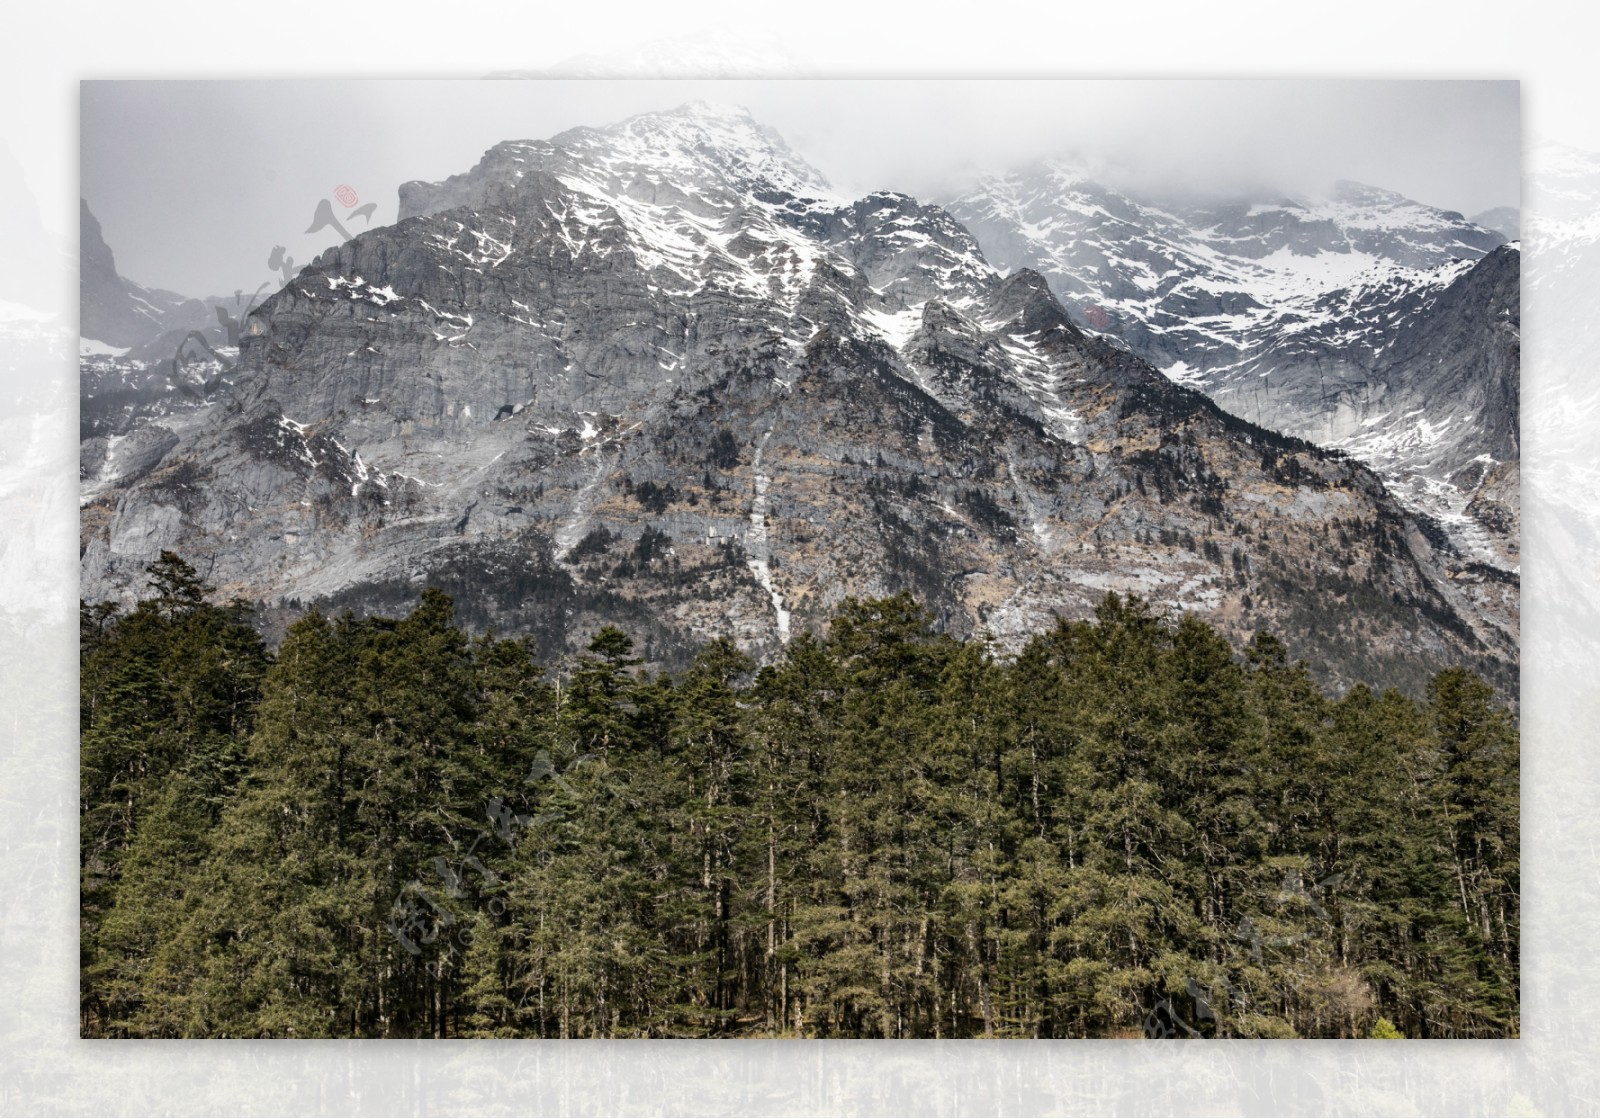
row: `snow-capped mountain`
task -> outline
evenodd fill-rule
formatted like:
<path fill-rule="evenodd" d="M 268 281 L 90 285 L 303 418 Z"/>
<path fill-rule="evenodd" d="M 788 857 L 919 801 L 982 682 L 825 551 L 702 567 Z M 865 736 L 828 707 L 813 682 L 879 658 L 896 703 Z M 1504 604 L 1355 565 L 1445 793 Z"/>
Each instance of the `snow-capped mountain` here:
<path fill-rule="evenodd" d="M 1478 261 L 1461 261 L 1431 269 L 1377 268 L 1369 277 L 1284 310 L 1242 361 L 1207 378 L 1203 390 L 1225 408 L 1270 427 L 1348 452 L 1375 469 L 1407 507 L 1438 522 L 1464 556 L 1514 571 L 1519 562 L 1518 489 L 1520 450 L 1520 250 L 1506 244 Z"/>
<path fill-rule="evenodd" d="M 1419 270 L 1481 257 L 1505 241 L 1503 235 L 1474 226 L 1457 214 L 1417 204 L 1397 194 L 1351 182 L 1338 183 L 1332 199 L 1315 201 L 1275 197 L 1226 201 L 1149 200 L 1100 185 L 1075 165 L 1047 161 L 1011 174 L 987 177 L 947 207 L 979 240 L 992 263 L 1003 270 L 1029 266 L 1043 273 L 1077 319 L 1096 330 L 1109 330 L 1160 367 L 1199 376 L 1238 362 L 1252 350 L 1256 334 L 1292 303 L 1376 279 L 1394 267 Z"/>
<path fill-rule="evenodd" d="M 1515 568 L 1515 540 L 1495 514 L 1482 523 L 1470 514 L 1486 467 L 1502 482 L 1514 470 L 1519 319 L 1516 254 L 1504 249 L 1479 275 L 1474 266 L 1506 242 L 1503 234 L 1388 191 L 1343 181 L 1325 201 L 1270 197 L 1225 201 L 1147 198 L 1104 187 L 1071 163 L 1045 162 L 1015 173 L 986 178 L 949 207 L 978 237 L 989 259 L 1001 268 L 1034 267 L 1044 274 L 1080 325 L 1115 336 L 1177 381 L 1205 392 L 1229 410 L 1270 427 L 1350 452 L 1372 465 L 1415 512 L 1438 520 L 1463 553 L 1500 567 Z M 1448 325 L 1426 325 L 1437 314 L 1458 323 L 1477 315 L 1499 330 L 1486 358 L 1482 337 Z M 1471 376 L 1470 403 L 1496 409 L 1486 416 L 1469 411 L 1459 391 Z M 1447 387 L 1440 384 L 1440 363 L 1458 371 Z M 1443 343 L 1466 347 L 1442 355 L 1429 347 Z"/>
<path fill-rule="evenodd" d="M 102 448 L 82 487 L 85 596 L 128 596 L 159 549 L 183 552 L 224 592 L 271 602 L 396 606 L 425 578 L 457 591 L 468 619 L 532 633 L 557 650 L 599 619 L 630 623 L 662 658 L 721 633 L 764 653 L 825 618 L 842 596 L 914 588 L 954 633 L 987 630 L 1004 644 L 1062 614 L 1081 615 L 1113 587 L 1198 612 L 1243 637 L 1260 624 L 1293 633 L 1300 650 L 1346 681 L 1467 658 L 1509 685 L 1518 625 L 1515 579 L 1457 556 L 1410 517 L 1359 463 L 1235 418 L 1110 341 L 1080 332 L 1037 271 L 994 269 L 970 231 L 945 210 L 890 191 L 842 199 L 775 134 L 740 111 L 695 104 L 606 127 L 495 145 L 470 172 L 401 188 L 401 220 L 327 251 L 247 319 L 232 384 L 211 405 L 144 423 Z"/>

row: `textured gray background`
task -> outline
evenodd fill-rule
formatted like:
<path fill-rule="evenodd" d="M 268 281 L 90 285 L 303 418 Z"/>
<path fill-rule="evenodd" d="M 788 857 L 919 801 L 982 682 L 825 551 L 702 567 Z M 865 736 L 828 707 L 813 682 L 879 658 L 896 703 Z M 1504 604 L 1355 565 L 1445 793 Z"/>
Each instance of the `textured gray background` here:
<path fill-rule="evenodd" d="M 1590 1022 L 1600 986 L 1593 946 L 1600 907 L 1594 749 L 1600 724 L 1600 473 L 1594 465 L 1597 273 L 1584 267 L 1578 239 L 1526 244 L 1525 449 L 1525 1040 L 1503 1043 L 1158 1045 L 1151 1043 L 83 1043 L 76 1038 L 75 429 L 73 214 L 76 209 L 76 82 L 83 77 L 452 76 L 531 70 L 571 75 L 836 76 L 1296 75 L 1522 78 L 1526 127 L 1593 151 L 1600 150 L 1592 109 L 1600 90 L 1578 29 L 1561 25 L 1553 4 L 1514 20 L 1504 5 L 1461 5 L 1408 19 L 1390 3 L 1347 2 L 1332 15 L 1296 16 L 1279 4 L 1056 6 L 1046 22 L 1021 3 L 986 3 L 953 25 L 925 7 L 812 4 L 755 27 L 744 3 L 597 17 L 593 5 L 548 13 L 506 4 L 413 20 L 403 9 L 292 3 L 253 8 L 171 4 L 162 19 L 129 8 L 41 7 L 14 17 L 0 136 L 22 164 L 45 221 L 69 250 L 24 277 L 63 317 L 7 337 L 0 359 L 0 1031 L 0 1114 L 822 1114 L 1572 1114 L 1600 1110 L 1600 1054 Z M 1600 206 L 1569 191 L 1541 199 L 1552 211 Z M 0 279 L 17 280 L 18 258 L 2 253 Z M 1530 216 L 1541 201 L 1534 170 L 1527 187 Z"/>

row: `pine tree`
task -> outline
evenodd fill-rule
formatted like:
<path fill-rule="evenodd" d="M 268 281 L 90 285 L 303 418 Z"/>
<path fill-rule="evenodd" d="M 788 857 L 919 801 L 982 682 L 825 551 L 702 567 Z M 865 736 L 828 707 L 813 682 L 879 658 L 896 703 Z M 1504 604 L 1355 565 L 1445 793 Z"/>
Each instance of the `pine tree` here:
<path fill-rule="evenodd" d="M 83 678 L 81 693 L 81 807 L 84 929 L 81 942 L 85 1029 L 171 1035 L 178 1019 L 161 1005 L 177 981 L 153 978 L 158 954 L 182 973 L 189 962 L 168 952 L 192 885 L 189 878 L 205 853 L 207 835 L 243 773 L 244 745 L 268 657 L 244 604 L 216 607 L 204 599 L 210 591 L 180 557 L 166 552 L 148 569 L 156 595 L 125 615 L 108 605 L 80 608 Z"/>

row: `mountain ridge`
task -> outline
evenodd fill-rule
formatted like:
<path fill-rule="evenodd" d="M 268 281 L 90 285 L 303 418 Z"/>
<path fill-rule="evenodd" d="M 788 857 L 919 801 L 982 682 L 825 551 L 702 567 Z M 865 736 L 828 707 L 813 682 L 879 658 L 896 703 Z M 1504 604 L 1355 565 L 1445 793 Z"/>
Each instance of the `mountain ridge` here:
<path fill-rule="evenodd" d="M 1083 615 L 1109 588 L 1144 594 L 1171 609 L 1193 609 L 1238 635 L 1267 620 L 1325 616 L 1305 645 L 1346 681 L 1407 661 L 1477 660 L 1504 680 L 1515 659 L 1515 588 L 1438 548 L 1360 464 L 1235 418 L 1120 347 L 1079 330 L 1038 272 L 998 273 L 967 229 L 945 210 L 887 190 L 848 202 L 791 192 L 767 174 L 770 138 L 743 164 L 690 148 L 666 195 L 633 158 L 652 119 L 681 141 L 686 108 L 579 133 L 586 163 L 557 142 L 498 144 L 467 176 L 406 190 L 405 219 L 325 252 L 247 319 L 228 397 L 162 424 L 137 463 L 103 471 L 85 486 L 82 555 L 87 595 L 126 596 L 153 547 L 183 551 L 223 591 L 263 601 L 383 606 L 422 579 L 475 587 L 479 620 L 564 648 L 604 617 L 630 619 L 666 658 L 719 634 L 766 658 L 848 595 L 915 589 L 952 632 L 1010 639 L 1052 615 Z"/>
<path fill-rule="evenodd" d="M 1154 198 L 1104 187 L 1078 165 L 1043 160 L 1017 171 L 989 176 L 949 204 L 1003 267 L 1038 266 L 1081 326 L 1116 337 L 1179 383 L 1191 385 L 1258 422 L 1349 451 L 1375 467 L 1415 515 L 1439 520 L 1458 549 L 1509 571 L 1517 567 L 1515 538 L 1468 514 L 1476 489 L 1455 484 L 1485 450 L 1471 440 L 1438 442 L 1433 432 L 1468 426 L 1448 395 L 1422 391 L 1431 380 L 1432 355 L 1412 351 L 1409 364 L 1384 355 L 1408 320 L 1429 318 L 1461 275 L 1481 264 L 1496 274 L 1480 283 L 1491 314 L 1508 313 L 1512 332 L 1518 331 L 1516 270 L 1491 265 L 1488 258 L 1506 252 L 1505 235 L 1475 226 L 1458 213 L 1417 203 L 1395 192 L 1345 180 L 1323 202 L 1263 192 L 1233 199 Z M 1483 398 L 1505 405 L 1485 422 L 1498 430 L 1515 429 L 1519 352 L 1502 346 L 1499 364 L 1478 374 L 1499 384 Z M 1412 398 L 1417 408 L 1384 416 L 1367 406 L 1387 394 Z M 1457 367 L 1478 362 L 1470 345 L 1441 359 Z M 1491 457 L 1514 471 L 1515 451 Z"/>

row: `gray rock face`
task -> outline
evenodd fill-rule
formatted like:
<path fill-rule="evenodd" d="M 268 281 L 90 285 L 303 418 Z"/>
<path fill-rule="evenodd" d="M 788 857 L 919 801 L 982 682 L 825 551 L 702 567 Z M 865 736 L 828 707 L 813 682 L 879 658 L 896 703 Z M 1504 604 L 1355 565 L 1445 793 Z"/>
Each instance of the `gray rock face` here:
<path fill-rule="evenodd" d="M 245 323 L 237 367 L 213 404 L 167 418 L 142 459 L 109 440 L 86 450 L 82 575 L 85 598 L 130 597 L 159 549 L 180 551 L 220 590 L 269 603 L 399 608 L 428 580 L 456 594 L 468 622 L 536 635 L 547 653 L 567 649 L 602 620 L 629 626 L 659 663 L 678 663 L 699 642 L 724 633 L 762 657 L 824 620 L 843 597 L 913 589 L 953 633 L 989 632 L 1005 648 L 1058 615 L 1081 616 L 1109 589 L 1143 594 L 1172 609 L 1193 609 L 1241 638 L 1263 624 L 1286 632 L 1336 680 L 1385 677 L 1413 683 L 1431 667 L 1464 659 L 1513 684 L 1517 628 L 1514 578 L 1467 572 L 1360 464 L 1234 418 L 1116 345 L 1079 331 L 1037 271 L 1000 275 L 950 213 L 895 193 L 840 200 L 770 132 L 741 113 L 695 105 L 542 141 L 498 145 L 467 175 L 404 188 L 404 219 L 324 253 Z"/>
<path fill-rule="evenodd" d="M 1462 553 L 1502 567 L 1515 567 L 1516 542 L 1490 532 L 1464 512 L 1474 497 L 1450 481 L 1481 453 L 1501 462 L 1516 458 L 1515 447 L 1485 432 L 1516 431 L 1518 253 L 1502 247 L 1507 234 L 1375 188 L 1343 181 L 1326 202 L 1264 197 L 1222 203 L 1138 198 L 1107 189 L 1069 166 L 1047 163 L 986 181 L 949 207 L 977 235 L 990 259 L 1004 268 L 1027 266 L 1041 270 L 1079 324 L 1118 338 L 1179 382 L 1202 390 L 1230 410 L 1270 427 L 1348 451 L 1374 467 L 1414 513 L 1437 519 Z M 1481 259 L 1485 273 L 1465 275 Z"/>
<path fill-rule="evenodd" d="M 1503 515 L 1480 520 L 1471 513 L 1481 482 L 1520 460 L 1520 251 L 1508 244 L 1476 262 L 1465 261 L 1433 272 L 1391 275 L 1376 283 L 1326 294 L 1296 326 L 1258 348 L 1236 366 L 1212 376 L 1206 390 L 1221 406 L 1269 426 L 1349 453 L 1372 466 L 1411 510 L 1438 520 L 1462 555 L 1506 569 L 1517 568 L 1520 544 Z"/>

